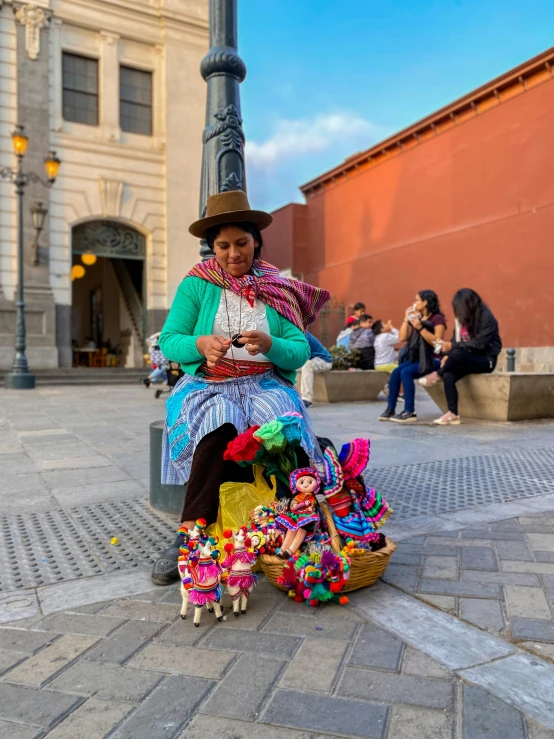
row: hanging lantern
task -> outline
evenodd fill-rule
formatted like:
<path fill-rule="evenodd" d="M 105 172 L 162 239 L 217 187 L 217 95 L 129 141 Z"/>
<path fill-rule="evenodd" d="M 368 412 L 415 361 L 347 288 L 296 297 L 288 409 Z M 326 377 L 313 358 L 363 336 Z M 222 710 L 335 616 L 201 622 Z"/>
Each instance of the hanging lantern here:
<path fill-rule="evenodd" d="M 77 265 L 73 265 L 71 272 L 71 278 L 73 282 L 75 279 L 79 279 L 83 277 L 85 273 L 85 269 L 82 265 L 76 264 Z"/>
<path fill-rule="evenodd" d="M 97 260 L 97 256 L 91 252 L 87 252 L 81 255 L 81 261 L 87 266 L 91 266 L 95 264 Z"/>

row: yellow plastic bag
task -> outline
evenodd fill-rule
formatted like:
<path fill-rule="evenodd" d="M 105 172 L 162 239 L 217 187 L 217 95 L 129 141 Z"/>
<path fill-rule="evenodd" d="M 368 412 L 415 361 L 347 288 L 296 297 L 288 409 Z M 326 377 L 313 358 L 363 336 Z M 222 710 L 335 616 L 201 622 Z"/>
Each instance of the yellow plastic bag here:
<path fill-rule="evenodd" d="M 255 464 L 253 468 L 254 474 L 254 483 L 238 483 L 234 482 L 224 483 L 220 488 L 220 504 L 216 523 L 209 526 L 207 530 L 209 536 L 217 535 L 221 540 L 224 529 L 238 530 L 241 526 L 249 524 L 249 514 L 257 505 L 269 505 L 275 500 L 276 486 L 275 476 L 271 476 L 271 487 L 263 476 L 263 469 Z"/>

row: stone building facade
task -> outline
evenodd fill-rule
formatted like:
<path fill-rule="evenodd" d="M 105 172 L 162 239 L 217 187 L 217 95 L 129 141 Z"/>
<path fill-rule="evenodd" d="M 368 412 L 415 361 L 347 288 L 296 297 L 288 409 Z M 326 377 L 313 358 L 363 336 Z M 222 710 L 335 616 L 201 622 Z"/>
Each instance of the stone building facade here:
<path fill-rule="evenodd" d="M 208 3 L 201 0 L 37 0 L 33 3 L 0 0 L 0 167 L 16 167 L 10 135 L 16 123 L 24 126 L 29 142 L 23 168 L 44 175 L 43 158 L 52 148 L 62 161 L 56 184 L 50 189 L 34 183 L 26 187 L 24 225 L 26 304 L 29 366 L 33 369 L 71 365 L 73 341 L 80 344 L 90 337 L 97 343 L 117 347 L 121 364 L 135 367 L 141 360 L 143 338 L 161 326 L 179 282 L 198 257 L 199 242 L 188 234 L 188 224 L 197 217 L 201 159 L 201 140 L 205 109 L 205 84 L 198 71 L 208 47 Z M 17 281 L 17 205 L 13 184 L 0 180 L 0 367 L 10 367 L 13 355 L 15 316 L 14 294 Z M 29 208 L 40 200 L 49 210 L 40 240 L 38 266 L 31 265 L 31 249 L 35 234 Z M 84 266 L 85 276 L 72 280 L 73 264 Z M 83 253 L 96 255 L 96 264 L 83 265 Z"/>

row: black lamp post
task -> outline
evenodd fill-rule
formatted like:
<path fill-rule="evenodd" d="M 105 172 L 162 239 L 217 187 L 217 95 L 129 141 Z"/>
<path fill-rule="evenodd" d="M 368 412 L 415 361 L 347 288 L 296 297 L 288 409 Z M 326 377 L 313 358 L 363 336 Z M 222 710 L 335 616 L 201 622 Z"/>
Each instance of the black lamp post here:
<path fill-rule="evenodd" d="M 46 182 L 33 172 L 23 172 L 22 165 L 28 142 L 28 138 L 24 133 L 24 126 L 17 125 L 12 134 L 12 140 L 17 160 L 17 169 L 7 167 L 0 170 L 0 176 L 14 184 L 16 193 L 18 197 L 18 250 L 17 257 L 18 279 L 16 307 L 16 321 L 15 356 L 11 372 L 5 375 L 5 387 L 9 389 L 31 389 L 35 387 L 35 376 L 29 372 L 27 360 L 25 353 L 26 341 L 24 290 L 23 198 L 25 187 L 31 182 L 35 183 L 39 182 L 47 187 L 51 187 L 54 183 L 61 163 L 55 152 L 50 151 L 45 159 L 45 165 L 47 177 Z"/>
<path fill-rule="evenodd" d="M 209 11 L 210 50 L 201 63 L 200 72 L 207 84 L 206 124 L 203 134 L 203 151 L 200 196 L 200 217 L 204 217 L 207 198 L 211 195 L 230 190 L 246 190 L 246 178 L 244 160 L 244 145 L 245 139 L 242 127 L 239 86 L 246 76 L 246 68 L 237 51 L 237 0 L 210 0 Z M 200 255 L 204 260 L 214 255 L 206 242 L 201 240 Z"/>

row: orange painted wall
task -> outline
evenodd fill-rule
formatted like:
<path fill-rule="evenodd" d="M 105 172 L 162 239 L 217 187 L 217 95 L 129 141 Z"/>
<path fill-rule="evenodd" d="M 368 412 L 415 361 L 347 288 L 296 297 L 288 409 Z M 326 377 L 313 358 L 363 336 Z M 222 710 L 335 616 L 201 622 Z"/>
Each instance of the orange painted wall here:
<path fill-rule="evenodd" d="M 404 310 L 418 290 L 428 288 L 436 290 L 450 317 L 450 299 L 458 288 L 468 286 L 480 292 L 500 321 L 504 346 L 554 345 L 554 79 L 549 80 L 384 161 L 317 191 L 307 198 L 308 248 L 304 263 L 304 279 L 329 289 L 336 298 L 348 305 L 362 299 L 373 316 L 400 322 Z"/>
<path fill-rule="evenodd" d="M 296 275 L 301 276 L 306 270 L 308 254 L 307 206 L 300 204 L 291 203 L 273 212 L 273 222 L 263 233 L 264 246 L 263 251 L 263 258 L 282 270 L 290 269 Z"/>

